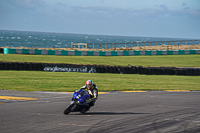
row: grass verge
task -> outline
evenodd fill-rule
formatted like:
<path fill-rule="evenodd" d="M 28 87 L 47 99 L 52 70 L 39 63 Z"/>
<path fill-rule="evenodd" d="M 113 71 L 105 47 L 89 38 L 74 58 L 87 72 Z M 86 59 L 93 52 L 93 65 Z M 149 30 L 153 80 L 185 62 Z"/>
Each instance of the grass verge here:
<path fill-rule="evenodd" d="M 150 66 L 158 66 L 179 67 L 200 67 L 200 55 L 164 55 L 158 56 L 160 55 L 154 56 L 65 56 L 45 55 L 30 55 L 10 54 L 0 54 L 0 61 L 4 61 L 9 62 L 7 61 L 14 62 L 35 62 L 50 63 L 54 63 L 83 64 L 88 64 L 107 65 L 126 66 L 129 64 L 133 66 L 141 66 L 145 67 Z"/>
<path fill-rule="evenodd" d="M 10 90 L 23 91 L 59 91 L 57 92 L 64 91 L 62 92 L 70 91 L 74 91 L 78 89 L 85 84 L 86 80 L 89 79 L 93 80 L 98 87 L 99 91 L 123 91 L 144 90 L 200 90 L 199 86 L 200 86 L 200 76 L 187 76 L 153 75 L 149 75 L 127 74 L 109 74 L 87 73 L 81 73 L 53 72 L 49 72 L 27 71 L 0 71 L 0 89 Z"/>

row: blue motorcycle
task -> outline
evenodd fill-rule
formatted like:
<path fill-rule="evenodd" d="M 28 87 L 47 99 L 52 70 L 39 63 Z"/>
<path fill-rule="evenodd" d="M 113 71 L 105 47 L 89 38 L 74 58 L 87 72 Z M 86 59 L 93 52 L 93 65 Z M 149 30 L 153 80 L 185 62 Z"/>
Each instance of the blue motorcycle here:
<path fill-rule="evenodd" d="M 66 115 L 70 113 L 71 112 L 80 112 L 84 114 L 84 113 L 90 109 L 90 107 L 87 102 L 89 99 L 90 101 L 90 96 L 87 90 L 83 89 L 79 89 L 81 90 L 74 92 L 73 97 L 70 103 L 64 111 L 65 116 Z"/>

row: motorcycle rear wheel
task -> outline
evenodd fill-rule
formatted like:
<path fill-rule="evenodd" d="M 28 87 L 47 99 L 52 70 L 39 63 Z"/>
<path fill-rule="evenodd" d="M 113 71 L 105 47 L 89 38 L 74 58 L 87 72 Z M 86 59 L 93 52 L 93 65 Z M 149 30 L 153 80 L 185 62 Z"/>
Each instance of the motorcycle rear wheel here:
<path fill-rule="evenodd" d="M 86 106 L 80 110 L 80 113 L 85 114 L 87 110 L 88 112 L 90 108 L 89 106 L 88 106 Z"/>
<path fill-rule="evenodd" d="M 85 114 L 87 110 L 84 108 L 82 109 L 81 109 L 80 113 Z"/>

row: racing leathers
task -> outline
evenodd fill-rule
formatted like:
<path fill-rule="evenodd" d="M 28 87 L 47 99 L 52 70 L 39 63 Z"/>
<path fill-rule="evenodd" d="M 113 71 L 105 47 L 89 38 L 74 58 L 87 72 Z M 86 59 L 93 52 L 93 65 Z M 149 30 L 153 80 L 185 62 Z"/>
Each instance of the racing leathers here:
<path fill-rule="evenodd" d="M 81 86 L 81 89 L 86 89 L 87 90 L 89 94 L 91 99 L 88 101 L 88 103 L 90 107 L 93 106 L 94 106 L 94 104 L 98 98 L 98 89 L 96 85 L 94 83 L 91 89 L 87 89 L 87 87 L 85 84 L 82 88 Z"/>

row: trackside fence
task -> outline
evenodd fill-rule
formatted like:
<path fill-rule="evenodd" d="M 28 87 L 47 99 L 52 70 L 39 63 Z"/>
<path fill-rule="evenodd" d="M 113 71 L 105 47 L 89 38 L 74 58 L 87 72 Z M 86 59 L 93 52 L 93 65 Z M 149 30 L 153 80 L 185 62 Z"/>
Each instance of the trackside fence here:
<path fill-rule="evenodd" d="M 200 40 L 177 40 L 173 41 L 150 41 L 142 42 L 138 41 L 134 42 L 130 42 L 114 43 L 71 43 L 71 48 L 81 48 L 85 49 L 83 48 L 89 49 L 87 48 L 92 49 L 106 49 L 123 48 L 128 48 L 139 47 L 143 47 L 150 46 L 148 47 L 155 46 L 173 46 L 190 45 L 196 45 L 200 44 Z"/>

